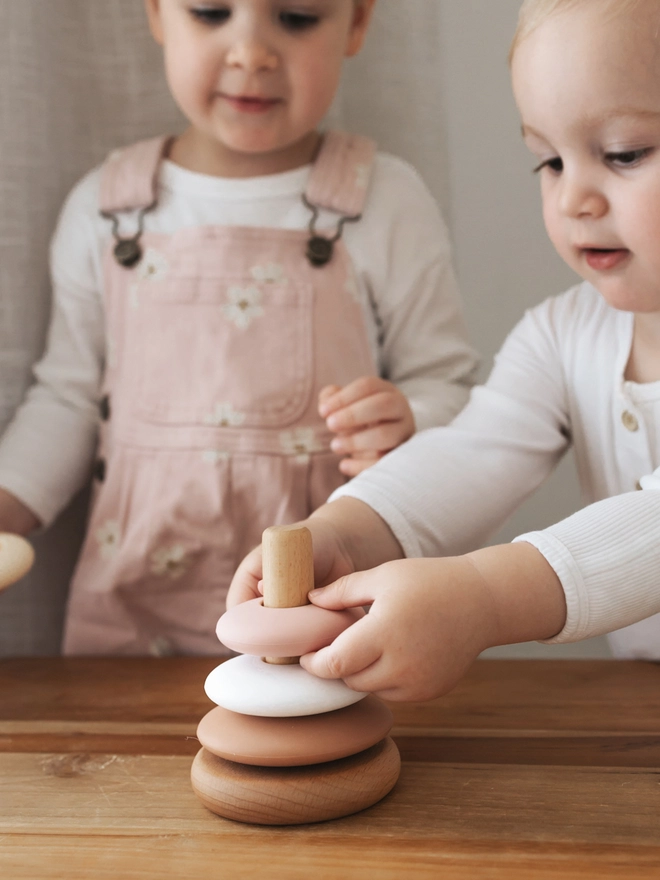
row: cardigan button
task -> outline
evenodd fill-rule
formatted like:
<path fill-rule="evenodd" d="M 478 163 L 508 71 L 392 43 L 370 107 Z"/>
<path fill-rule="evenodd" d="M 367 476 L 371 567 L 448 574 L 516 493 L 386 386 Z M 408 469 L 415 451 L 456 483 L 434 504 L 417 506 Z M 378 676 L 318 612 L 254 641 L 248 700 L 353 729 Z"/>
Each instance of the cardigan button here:
<path fill-rule="evenodd" d="M 105 480 L 106 472 L 106 461 L 102 458 L 98 458 L 94 465 L 93 472 L 94 477 L 97 481 L 102 482 Z"/>
<path fill-rule="evenodd" d="M 622 413 L 621 419 L 624 426 L 627 430 L 631 432 L 635 432 L 639 430 L 639 424 L 638 420 L 634 414 L 627 410 Z"/>

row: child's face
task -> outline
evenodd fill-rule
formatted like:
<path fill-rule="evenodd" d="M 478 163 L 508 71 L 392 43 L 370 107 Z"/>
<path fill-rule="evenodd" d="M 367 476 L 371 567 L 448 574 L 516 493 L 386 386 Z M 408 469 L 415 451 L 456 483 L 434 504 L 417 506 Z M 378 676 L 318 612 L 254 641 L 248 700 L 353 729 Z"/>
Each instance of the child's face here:
<path fill-rule="evenodd" d="M 519 45 L 512 62 L 514 92 L 522 119 L 525 141 L 540 166 L 544 219 L 549 237 L 566 263 L 595 286 L 613 307 L 635 312 L 660 312 L 660 38 L 660 11 L 656 0 L 643 4 L 636 16 L 603 15 L 601 3 L 591 1 L 550 17 Z"/>
<path fill-rule="evenodd" d="M 329 108 L 337 90 L 343 59 L 358 52 L 365 35 L 373 0 L 357 4 L 350 0 L 181 0 L 146 0 L 152 32 L 164 48 L 167 76 L 173 96 L 195 130 L 209 143 L 238 154 L 284 154 L 315 130 Z"/>

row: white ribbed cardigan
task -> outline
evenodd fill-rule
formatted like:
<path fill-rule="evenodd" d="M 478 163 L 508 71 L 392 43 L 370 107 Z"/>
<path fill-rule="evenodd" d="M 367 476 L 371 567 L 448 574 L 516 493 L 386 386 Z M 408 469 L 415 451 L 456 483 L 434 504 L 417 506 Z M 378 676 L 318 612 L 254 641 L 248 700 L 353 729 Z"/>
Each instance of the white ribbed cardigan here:
<path fill-rule="evenodd" d="M 547 477 L 565 451 L 573 445 L 585 507 L 572 516 L 546 529 L 517 537 L 536 546 L 558 574 L 566 595 L 568 615 L 565 627 L 552 642 L 574 641 L 627 627 L 609 638 L 616 656 L 660 658 L 660 616 L 629 626 L 660 611 L 660 382 L 642 385 L 624 381 L 632 338 L 634 315 L 609 308 L 594 288 L 585 283 L 530 310 L 505 341 L 486 385 L 475 389 L 467 408 L 447 427 L 422 432 L 332 496 L 348 495 L 366 502 L 387 521 L 409 557 L 456 555 L 480 547 L 514 510 Z"/>

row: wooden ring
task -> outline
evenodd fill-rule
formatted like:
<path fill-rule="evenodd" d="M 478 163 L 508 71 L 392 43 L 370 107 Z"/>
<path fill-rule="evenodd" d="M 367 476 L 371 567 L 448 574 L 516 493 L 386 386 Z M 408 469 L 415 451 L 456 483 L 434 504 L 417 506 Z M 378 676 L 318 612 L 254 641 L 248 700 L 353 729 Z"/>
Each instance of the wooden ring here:
<path fill-rule="evenodd" d="M 365 615 L 361 607 L 342 610 L 330 610 L 310 604 L 288 608 L 275 608 L 265 607 L 262 598 L 256 598 L 233 607 L 219 619 L 216 629 L 217 637 L 226 647 L 243 654 L 273 657 L 297 657 L 327 646 L 342 632 Z"/>
<path fill-rule="evenodd" d="M 14 534 L 0 533 L 0 590 L 19 580 L 30 570 L 34 560 L 34 551 L 31 545 L 23 538 Z"/>
<path fill-rule="evenodd" d="M 195 794 L 208 809 L 222 817 L 246 823 L 264 825 L 296 825 L 333 819 L 349 815 L 372 806 L 388 794 L 397 782 L 401 768 L 400 754 L 392 739 L 388 737 L 371 748 L 343 759 L 305 767 L 260 767 L 235 763 L 216 756 L 203 747 L 194 759 L 191 770 L 191 782 Z"/>

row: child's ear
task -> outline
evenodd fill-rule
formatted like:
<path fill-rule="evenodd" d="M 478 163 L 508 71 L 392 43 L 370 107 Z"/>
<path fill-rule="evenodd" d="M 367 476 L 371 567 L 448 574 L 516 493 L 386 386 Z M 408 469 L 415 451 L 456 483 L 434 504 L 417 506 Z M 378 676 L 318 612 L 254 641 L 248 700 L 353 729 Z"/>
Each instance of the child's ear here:
<path fill-rule="evenodd" d="M 161 8 L 160 0 L 145 0 L 145 4 L 150 30 L 153 37 L 157 43 L 162 45 L 163 41 L 163 33 L 161 17 Z"/>
<path fill-rule="evenodd" d="M 356 55 L 361 49 L 363 45 L 369 25 L 376 0 L 357 0 L 354 11 L 353 18 L 345 53 L 346 57 L 350 57 Z"/>

